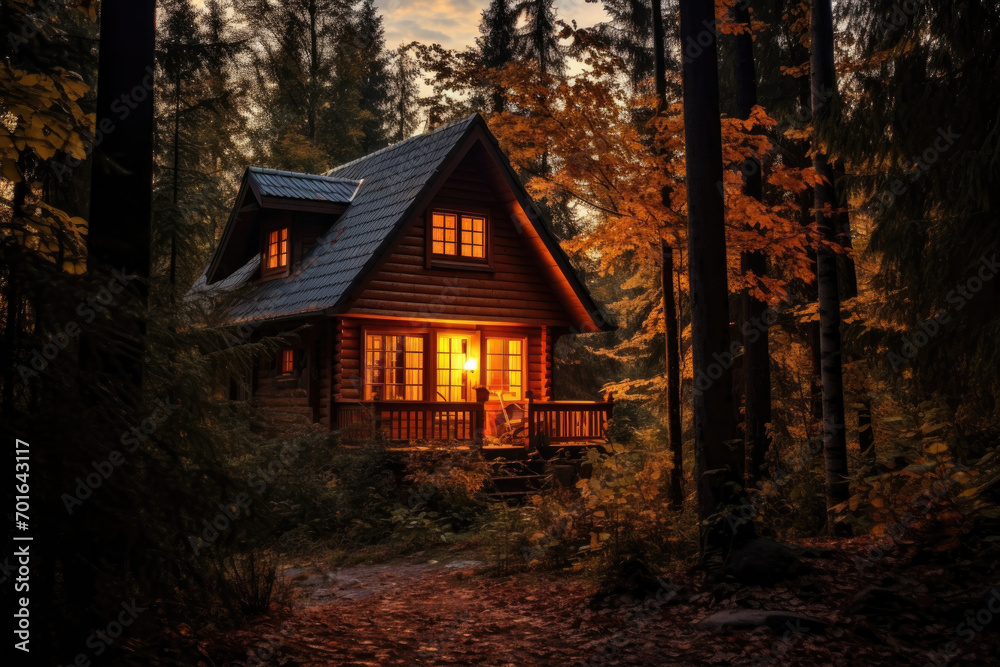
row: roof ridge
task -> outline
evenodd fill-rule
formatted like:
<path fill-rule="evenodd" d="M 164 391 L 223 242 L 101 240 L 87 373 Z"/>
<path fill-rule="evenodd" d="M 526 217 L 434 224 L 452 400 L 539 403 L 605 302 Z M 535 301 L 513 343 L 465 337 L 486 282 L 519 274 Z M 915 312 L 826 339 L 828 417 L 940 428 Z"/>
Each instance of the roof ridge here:
<path fill-rule="evenodd" d="M 329 176 L 325 174 L 316 174 L 288 171 L 262 167 L 249 166 L 248 169 L 251 173 L 311 179 L 344 183 L 359 183 L 360 179 L 354 179 Z"/>
<path fill-rule="evenodd" d="M 430 137 L 445 130 L 458 126 L 464 123 L 472 122 L 479 115 L 478 111 L 473 113 L 462 119 L 436 127 L 428 132 L 413 136 L 357 158 L 351 161 L 332 168 L 322 174 L 329 178 L 337 178 L 330 175 L 331 173 L 342 170 L 355 164 L 397 148 L 412 142 Z"/>

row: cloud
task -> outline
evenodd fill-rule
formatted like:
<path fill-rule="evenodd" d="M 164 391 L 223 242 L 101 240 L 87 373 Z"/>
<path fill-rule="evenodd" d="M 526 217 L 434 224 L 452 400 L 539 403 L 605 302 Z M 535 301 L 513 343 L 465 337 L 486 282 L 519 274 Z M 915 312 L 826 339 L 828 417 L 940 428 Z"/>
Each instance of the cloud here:
<path fill-rule="evenodd" d="M 416 40 L 426 43 L 438 43 L 447 48 L 459 50 L 474 44 L 479 32 L 481 13 L 488 5 L 489 0 L 375 0 L 384 17 L 387 47 L 392 48 L 399 44 Z M 561 0 L 556 3 L 558 17 L 568 22 L 575 19 L 580 26 L 588 26 L 605 19 L 601 3 L 586 3 L 582 0 Z"/>

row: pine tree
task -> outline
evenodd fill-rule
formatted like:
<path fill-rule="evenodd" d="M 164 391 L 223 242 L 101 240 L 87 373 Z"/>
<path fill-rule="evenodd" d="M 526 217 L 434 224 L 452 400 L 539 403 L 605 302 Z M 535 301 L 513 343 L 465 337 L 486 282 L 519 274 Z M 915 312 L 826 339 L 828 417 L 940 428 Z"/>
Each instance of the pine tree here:
<path fill-rule="evenodd" d="M 524 61 L 531 62 L 541 76 L 561 74 L 565 66 L 565 55 L 559 44 L 557 33 L 558 24 L 554 0 L 520 0 L 516 6 L 517 12 L 524 22 L 516 37 L 516 44 L 520 58 Z"/>
<path fill-rule="evenodd" d="M 363 0 L 354 19 L 355 26 L 356 49 L 354 55 L 360 75 L 359 107 L 361 115 L 360 131 L 361 136 L 358 147 L 359 154 L 367 154 L 387 145 L 390 130 L 385 121 L 389 108 L 390 100 L 388 78 L 389 57 L 385 49 L 383 19 L 374 4 L 374 0 Z"/>
<path fill-rule="evenodd" d="M 165 270 L 172 291 L 187 289 L 203 266 L 202 260 L 217 231 L 213 220 L 225 214 L 222 199 L 229 193 L 225 185 L 228 175 L 221 165 L 233 170 L 232 162 L 243 162 L 236 148 L 241 125 L 238 112 L 239 90 L 232 74 L 238 57 L 243 53 L 245 41 L 226 16 L 224 7 L 216 0 L 210 1 L 202 12 L 189 0 L 170 0 L 162 4 L 157 58 L 163 82 L 157 122 L 157 175 L 154 192 L 154 205 L 157 212 L 153 243 L 157 257 L 167 257 Z M 178 257 L 187 260 L 178 280 Z"/>
<path fill-rule="evenodd" d="M 332 97 L 337 58 L 343 54 L 339 47 L 345 32 L 350 29 L 349 8 L 340 0 L 292 0 L 286 3 L 275 0 L 254 0 L 246 6 L 243 16 L 255 36 L 254 55 L 255 102 L 266 116 L 257 129 L 257 144 L 265 153 L 263 157 L 270 166 L 297 171 L 316 173 L 322 171 L 338 158 L 329 154 L 331 146 L 342 136 L 340 132 L 350 126 L 350 118 L 339 118 L 341 124 L 328 128 L 324 121 L 337 121 L 333 114 L 324 115 Z M 342 107 L 352 106 L 356 114 L 356 97 L 343 101 Z M 339 152 L 351 152 L 349 148 Z"/>
<path fill-rule="evenodd" d="M 390 104 L 390 114 L 388 126 L 390 142 L 402 141 L 412 135 L 419 125 L 419 68 L 416 61 L 411 54 L 412 45 L 400 45 L 393 53 L 388 72 L 388 89 Z"/>
<path fill-rule="evenodd" d="M 965 286 L 982 269 L 986 272 L 1000 243 L 1000 216 L 996 193 L 1000 191 L 1000 135 L 996 131 L 996 109 L 1000 108 L 1000 87 L 994 84 L 1000 52 L 1000 6 L 993 2 L 949 2 L 939 0 L 911 3 L 879 1 L 838 5 L 838 22 L 853 39 L 849 105 L 835 121 L 817 128 L 819 135 L 846 164 L 845 189 L 872 230 L 862 256 L 873 263 L 869 290 L 881 297 L 871 310 L 874 316 L 858 337 L 872 361 L 872 368 L 891 385 L 924 397 L 943 394 L 968 417 L 962 428 L 979 429 L 978 421 L 996 417 L 1000 389 L 1000 345 L 996 345 L 1000 311 L 997 307 L 998 281 L 995 277 L 972 294 Z M 940 322 L 949 319 L 919 347 L 911 342 L 915 334 Z"/>
<path fill-rule="evenodd" d="M 475 39 L 481 66 L 488 70 L 498 70 L 513 62 L 516 52 L 516 27 L 518 11 L 511 0 L 491 0 L 489 6 L 481 13 L 480 36 Z M 506 111 L 507 103 L 502 86 L 493 85 L 491 94 L 492 112 L 499 113 Z"/>

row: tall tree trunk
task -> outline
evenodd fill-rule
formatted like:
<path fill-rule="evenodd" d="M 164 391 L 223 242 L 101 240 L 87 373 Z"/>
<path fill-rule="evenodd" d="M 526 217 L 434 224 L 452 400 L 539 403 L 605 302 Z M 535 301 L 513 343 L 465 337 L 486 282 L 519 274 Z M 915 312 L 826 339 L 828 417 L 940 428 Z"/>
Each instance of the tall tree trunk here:
<path fill-rule="evenodd" d="M 151 0 L 105 0 L 102 4 L 97 106 L 97 125 L 110 124 L 116 130 L 106 133 L 94 152 L 88 244 L 91 258 L 101 264 L 135 274 L 144 280 L 149 277 L 151 211 L 154 43 L 155 29 L 155 3 Z M 117 113 L 126 99 L 127 115 Z"/>
<path fill-rule="evenodd" d="M 771 396 L 769 334 L 766 327 L 754 327 L 751 322 L 761 322 L 767 305 L 745 289 L 741 295 L 741 310 L 745 318 L 741 327 L 744 352 L 743 367 L 745 406 L 745 449 L 748 460 L 747 479 L 761 479 L 764 475 L 765 460 L 769 445 L 767 426 L 771 419 Z M 748 119 L 757 101 L 757 83 L 749 2 L 739 2 L 734 9 L 734 20 L 744 26 L 745 31 L 737 35 L 735 65 L 738 113 L 743 120 Z M 761 202 L 763 195 L 762 165 L 756 155 L 749 155 L 744 165 L 743 193 Z M 745 276 L 751 273 L 758 277 L 766 275 L 767 259 L 763 251 L 741 253 L 741 272 Z"/>
<path fill-rule="evenodd" d="M 840 295 L 838 281 L 837 254 L 824 244 L 817 251 L 820 329 L 821 371 L 823 391 L 823 413 L 828 519 L 832 531 L 833 527 L 832 507 L 848 499 L 846 434 L 844 409 L 842 356 L 840 326 Z M 822 98 L 822 91 L 836 91 L 832 11 L 830 0 L 813 0 L 811 22 L 811 66 L 813 121 L 815 126 L 830 107 Z M 824 208 L 838 206 L 834 182 L 834 172 L 821 146 L 814 146 L 814 167 L 821 180 L 814 188 L 815 196 L 816 220 L 827 243 L 836 243 L 839 239 L 835 215 L 825 215 Z"/>
<path fill-rule="evenodd" d="M 94 149 L 88 242 L 88 272 L 100 274 L 110 268 L 135 277 L 126 289 L 132 303 L 109 308 L 101 337 L 84 330 L 80 337 L 80 366 L 98 370 L 124 408 L 135 409 L 142 401 L 144 315 L 150 266 L 153 160 L 155 0 L 103 0 L 101 11 L 96 127 L 114 127 Z M 62 555 L 60 571 L 66 609 L 86 609 L 95 603 L 96 581 L 92 563 L 125 559 L 125 554 L 104 548 L 93 529 L 109 519 L 99 505 L 90 504 L 84 514 L 68 520 L 61 506 L 52 507 L 53 553 Z M 59 634 L 82 641 L 91 626 L 85 614 L 66 614 L 67 622 Z M 90 439 L 111 441 L 121 434 L 120 420 L 103 419 L 100 430 L 87 433 Z M 84 400 L 100 411 L 108 405 L 106 395 L 80 387 Z M 72 463 L 50 468 L 54 481 L 70 482 Z M 70 450 L 53 457 L 66 463 L 79 456 Z M 55 572 L 54 562 L 42 565 L 45 570 Z"/>
<path fill-rule="evenodd" d="M 670 509 L 681 509 L 683 505 L 683 489 L 682 485 L 683 467 L 683 450 L 680 408 L 680 362 L 678 320 L 673 282 L 673 251 L 664 240 L 661 244 L 661 278 L 663 305 L 665 324 L 667 385 L 667 399 L 668 435 L 672 466 L 670 477 L 669 498 Z"/>
<path fill-rule="evenodd" d="M 684 103 L 685 151 L 687 183 L 689 266 L 695 391 L 694 400 L 695 466 L 698 502 L 698 516 L 702 523 L 702 560 L 712 551 L 725 548 L 730 539 L 726 522 L 720 521 L 711 527 L 706 522 L 726 504 L 736 502 L 735 490 L 742 486 L 744 459 L 741 446 L 734 447 L 736 427 L 733 411 L 731 364 L 719 362 L 731 358 L 723 196 L 718 184 L 722 182 L 721 135 L 717 50 L 714 30 L 706 27 L 715 25 L 714 2 L 710 0 L 680 0 Z"/>
<path fill-rule="evenodd" d="M 176 281 L 177 237 L 176 225 L 178 220 L 177 215 L 177 207 L 179 199 L 179 139 L 180 121 L 179 117 L 181 96 L 181 81 L 179 61 L 175 73 L 175 99 L 173 139 L 173 167 L 172 190 L 172 201 L 174 208 L 174 218 L 171 231 L 170 262 L 170 273 L 171 301 L 175 299 Z"/>
<path fill-rule="evenodd" d="M 678 318 L 674 282 L 673 250 L 665 241 L 661 241 L 661 285 L 665 325 L 667 398 L 666 405 L 669 445 L 672 463 L 669 491 L 669 504 L 671 509 L 681 509 L 683 505 L 683 450 L 680 408 L 680 360 Z M 662 16 L 662 0 L 652 0 L 652 12 L 654 55 L 654 74 L 657 97 L 657 116 L 666 106 L 666 83 L 665 38 Z M 670 202 L 664 197 L 663 205 L 669 206 Z"/>

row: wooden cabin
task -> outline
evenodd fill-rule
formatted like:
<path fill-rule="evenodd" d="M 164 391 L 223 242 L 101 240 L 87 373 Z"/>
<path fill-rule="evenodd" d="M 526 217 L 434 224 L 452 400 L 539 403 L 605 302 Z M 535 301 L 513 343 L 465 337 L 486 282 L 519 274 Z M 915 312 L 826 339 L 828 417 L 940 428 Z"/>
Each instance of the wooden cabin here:
<path fill-rule="evenodd" d="M 378 429 L 393 442 L 444 440 L 476 445 L 555 446 L 603 441 L 612 402 L 560 401 L 552 380 L 553 352 L 559 337 L 614 328 L 593 300 L 478 113 L 316 176 L 248 167 L 219 246 L 193 293 L 240 287 L 240 296 L 227 317 L 259 336 L 297 330 L 296 341 L 273 358 L 262 359 L 248 384 L 253 400 L 273 410 L 297 415 L 341 433 L 345 440 L 368 438 Z"/>

